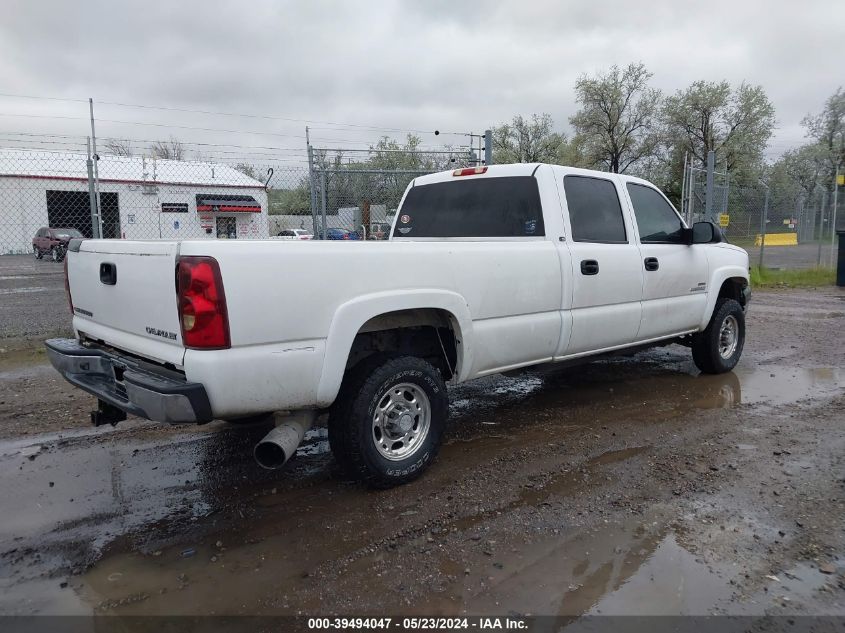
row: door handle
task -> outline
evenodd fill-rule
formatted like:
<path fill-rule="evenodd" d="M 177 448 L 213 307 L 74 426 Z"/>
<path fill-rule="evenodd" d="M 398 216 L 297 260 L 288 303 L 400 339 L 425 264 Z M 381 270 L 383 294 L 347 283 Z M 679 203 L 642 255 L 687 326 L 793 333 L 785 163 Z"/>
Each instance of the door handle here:
<path fill-rule="evenodd" d="M 104 262 L 100 264 L 99 270 L 101 283 L 108 285 L 116 285 L 117 277 L 116 264 Z"/>
<path fill-rule="evenodd" d="M 648 257 L 644 259 L 645 270 L 650 271 L 655 271 L 659 269 L 659 260 L 655 257 Z"/>
<path fill-rule="evenodd" d="M 595 260 L 582 260 L 580 264 L 581 273 L 584 275 L 597 275 L 599 271 L 599 263 Z"/>

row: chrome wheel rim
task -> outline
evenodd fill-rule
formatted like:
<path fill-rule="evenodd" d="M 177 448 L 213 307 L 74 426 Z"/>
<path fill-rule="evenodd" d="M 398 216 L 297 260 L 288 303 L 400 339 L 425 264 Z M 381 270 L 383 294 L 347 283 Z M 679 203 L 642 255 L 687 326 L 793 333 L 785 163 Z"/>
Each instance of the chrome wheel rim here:
<path fill-rule="evenodd" d="M 431 417 L 431 404 L 426 394 L 419 386 L 409 383 L 399 383 L 387 389 L 379 400 L 373 415 L 371 437 L 378 452 L 384 457 L 393 461 L 405 459 L 415 453 L 423 443 L 430 429 Z"/>
<path fill-rule="evenodd" d="M 59 255 L 58 250 L 54 248 L 53 250 L 52 248 L 51 255 L 52 259 L 55 263 L 59 261 Z"/>
<path fill-rule="evenodd" d="M 738 344 L 739 336 L 739 325 L 737 319 L 732 315 L 727 315 L 722 323 L 719 334 L 719 354 L 724 359 L 729 359 L 735 352 Z"/>

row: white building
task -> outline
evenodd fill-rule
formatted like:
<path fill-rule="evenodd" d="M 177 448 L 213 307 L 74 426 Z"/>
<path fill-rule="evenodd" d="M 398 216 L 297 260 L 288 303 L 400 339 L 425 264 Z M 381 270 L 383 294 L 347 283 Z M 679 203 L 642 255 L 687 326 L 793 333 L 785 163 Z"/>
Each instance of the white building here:
<path fill-rule="evenodd" d="M 97 162 L 103 237 L 133 239 L 268 238 L 267 193 L 263 183 L 227 165 L 213 163 L 155 159 L 143 156 L 124 157 L 105 155 Z M 0 149 L 0 254 L 31 252 L 31 239 L 40 227 L 76 228 L 88 238 L 92 235 L 86 155 L 42 150 Z"/>

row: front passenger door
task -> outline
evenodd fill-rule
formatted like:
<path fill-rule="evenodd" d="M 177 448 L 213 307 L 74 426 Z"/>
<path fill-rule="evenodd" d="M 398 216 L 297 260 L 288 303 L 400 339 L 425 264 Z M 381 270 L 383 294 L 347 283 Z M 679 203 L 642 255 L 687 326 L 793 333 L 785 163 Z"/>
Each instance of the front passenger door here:
<path fill-rule="evenodd" d="M 680 217 L 665 197 L 655 188 L 645 184 L 628 182 L 626 187 L 634 212 L 640 245 L 641 265 L 644 272 L 642 319 L 638 339 L 645 340 L 678 333 L 694 329 L 699 325 L 705 310 L 709 269 L 704 245 L 687 245 L 683 238 L 683 225 Z"/>

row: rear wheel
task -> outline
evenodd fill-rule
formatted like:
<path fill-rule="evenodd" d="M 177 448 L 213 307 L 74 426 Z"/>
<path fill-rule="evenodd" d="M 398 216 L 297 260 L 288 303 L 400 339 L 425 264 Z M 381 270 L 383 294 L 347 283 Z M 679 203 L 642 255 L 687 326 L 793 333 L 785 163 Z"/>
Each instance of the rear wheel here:
<path fill-rule="evenodd" d="M 43 254 L 37 246 L 33 246 L 33 252 L 36 259 L 41 259 L 43 258 Z"/>
<path fill-rule="evenodd" d="M 53 247 L 50 252 L 52 261 L 57 263 L 62 260 L 62 255 L 60 247 Z"/>
<path fill-rule="evenodd" d="M 329 416 L 329 441 L 335 457 L 347 474 L 374 487 L 385 488 L 406 483 L 416 478 L 431 464 L 439 450 L 448 415 L 448 399 L 445 384 L 438 370 L 425 360 L 416 357 L 378 355 L 365 360 L 349 372 Z"/>
<path fill-rule="evenodd" d="M 745 336 L 745 315 L 739 303 L 733 299 L 719 298 L 710 321 L 705 330 L 694 335 L 692 342 L 693 359 L 697 367 L 704 373 L 717 374 L 731 371 L 736 365 L 741 355 L 744 346 Z"/>

